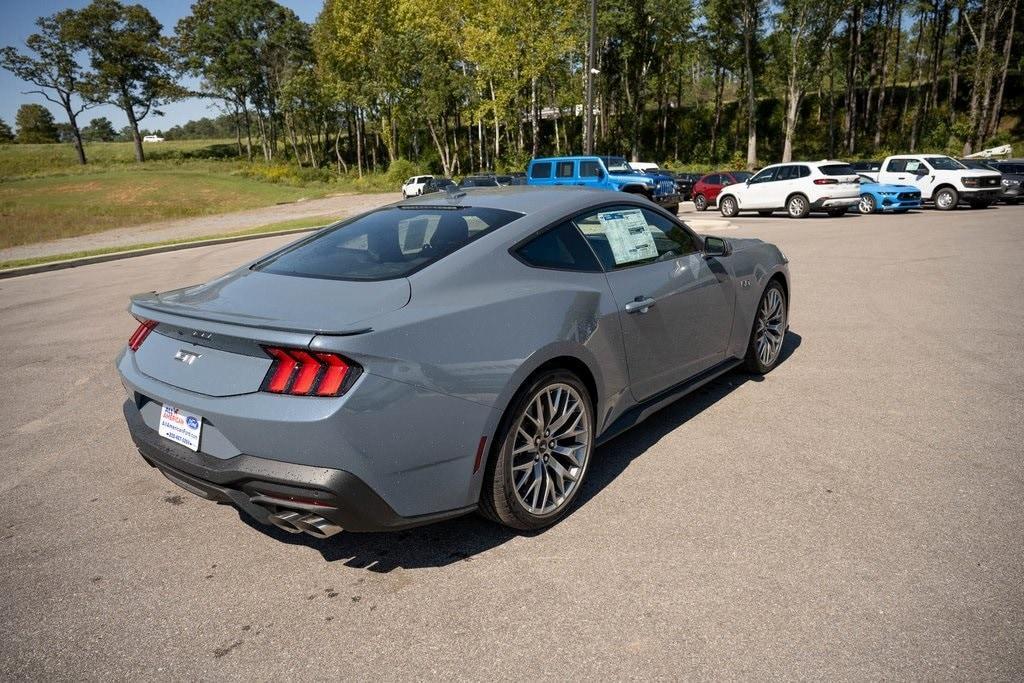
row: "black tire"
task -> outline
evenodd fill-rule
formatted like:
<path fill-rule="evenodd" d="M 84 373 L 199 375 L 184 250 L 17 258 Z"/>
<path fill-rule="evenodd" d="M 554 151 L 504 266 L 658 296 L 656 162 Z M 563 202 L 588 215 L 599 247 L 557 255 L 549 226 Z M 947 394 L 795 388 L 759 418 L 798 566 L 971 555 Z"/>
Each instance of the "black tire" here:
<path fill-rule="evenodd" d="M 701 193 L 694 196 L 693 200 L 696 210 L 702 212 L 708 210 L 708 203 L 705 197 Z"/>
<path fill-rule="evenodd" d="M 874 213 L 877 209 L 877 203 L 873 195 L 869 193 L 863 193 L 858 207 L 859 212 L 863 214 L 869 214 Z"/>
<path fill-rule="evenodd" d="M 969 202 L 969 206 L 973 209 L 986 209 L 990 206 L 990 202 L 986 200 L 975 200 Z"/>
<path fill-rule="evenodd" d="M 680 206 L 679 204 L 674 204 L 676 205 L 667 206 L 665 207 L 667 211 L 668 211 L 674 215 L 678 215 Z"/>
<path fill-rule="evenodd" d="M 518 530 L 537 530 L 553 524 L 563 517 L 572 507 L 582 488 L 592 455 L 594 440 L 594 418 L 595 412 L 589 392 L 577 376 L 571 372 L 561 369 L 552 369 L 535 376 L 518 392 L 502 420 L 485 472 L 479 507 L 480 513 L 491 520 Z M 585 460 L 575 481 L 575 485 L 560 505 L 553 512 L 543 515 L 535 514 L 528 510 L 516 494 L 512 468 L 517 426 L 524 413 L 540 392 L 556 384 L 568 385 L 573 388 L 579 396 L 587 415 L 589 430 L 589 438 Z"/>
<path fill-rule="evenodd" d="M 955 209 L 959 202 L 959 194 L 955 189 L 948 187 L 943 187 L 935 194 L 934 199 L 935 209 L 945 211 Z"/>
<path fill-rule="evenodd" d="M 772 280 L 765 289 L 758 303 L 748 342 L 747 351 L 744 360 L 745 369 L 751 373 L 764 375 L 776 367 L 781 356 L 781 347 L 784 341 L 785 333 L 788 328 L 788 303 L 784 288 L 778 280 Z M 782 339 L 779 343 L 779 348 L 766 364 L 759 355 L 756 343 L 762 317 L 762 311 L 771 291 L 776 291 L 781 298 L 782 314 Z"/>
<path fill-rule="evenodd" d="M 764 217 L 768 217 L 772 216 L 773 212 L 772 210 L 760 210 L 757 212 L 759 216 Z"/>
<path fill-rule="evenodd" d="M 725 197 L 719 199 L 718 204 L 721 215 L 728 218 L 735 217 L 739 212 L 737 200 L 729 194 Z"/>
<path fill-rule="evenodd" d="M 810 203 L 804 195 L 800 194 L 795 194 L 788 198 L 786 205 L 787 214 L 792 218 L 805 218 L 810 212 Z"/>

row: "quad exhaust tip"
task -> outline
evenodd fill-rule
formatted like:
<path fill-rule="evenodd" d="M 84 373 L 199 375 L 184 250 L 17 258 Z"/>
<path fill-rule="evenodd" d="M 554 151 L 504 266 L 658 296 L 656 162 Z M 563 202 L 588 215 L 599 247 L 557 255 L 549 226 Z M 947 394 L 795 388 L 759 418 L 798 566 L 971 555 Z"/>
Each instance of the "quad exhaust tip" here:
<path fill-rule="evenodd" d="M 283 512 L 269 515 L 268 521 L 277 527 L 289 533 L 306 533 L 321 539 L 328 538 L 342 531 L 341 527 L 317 515 L 290 510 Z"/>

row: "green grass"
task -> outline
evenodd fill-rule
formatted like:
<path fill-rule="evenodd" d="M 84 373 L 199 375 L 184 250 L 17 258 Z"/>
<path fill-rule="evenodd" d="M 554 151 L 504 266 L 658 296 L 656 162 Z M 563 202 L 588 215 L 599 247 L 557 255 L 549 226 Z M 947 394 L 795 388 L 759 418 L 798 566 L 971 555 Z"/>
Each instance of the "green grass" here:
<path fill-rule="evenodd" d="M 222 233 L 198 238 L 185 238 L 138 244 L 127 247 L 120 246 L 78 251 L 30 258 L 0 261 L 0 271 L 67 260 L 84 258 L 122 252 L 142 250 L 159 247 L 245 236 L 293 230 L 298 231 L 328 224 L 328 219 L 313 217 L 280 222 L 240 231 Z"/>
<path fill-rule="evenodd" d="M 142 223 L 231 212 L 345 192 L 396 191 L 398 186 L 384 174 L 370 174 L 361 179 L 334 174 L 330 169 L 302 169 L 296 165 L 252 163 L 237 159 L 233 140 L 204 140 L 146 144 L 147 163 L 135 163 L 132 143 L 92 143 L 85 145 L 89 165 L 78 165 L 72 146 L 66 144 L 38 145 L 0 145 L 0 248 L 89 234 Z"/>

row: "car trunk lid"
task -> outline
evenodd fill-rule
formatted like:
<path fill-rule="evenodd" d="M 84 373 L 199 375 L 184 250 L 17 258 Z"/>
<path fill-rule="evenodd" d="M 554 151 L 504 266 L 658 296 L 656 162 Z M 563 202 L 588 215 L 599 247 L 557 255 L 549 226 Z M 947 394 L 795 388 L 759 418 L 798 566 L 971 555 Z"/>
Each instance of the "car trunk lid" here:
<path fill-rule="evenodd" d="M 236 271 L 210 282 L 161 294 L 150 293 L 133 296 L 131 310 L 136 317 L 156 321 L 157 326 L 134 355 L 142 373 L 173 386 L 211 396 L 228 396 L 258 391 L 272 362 L 264 347 L 307 348 L 315 335 L 358 335 L 370 331 L 373 318 L 406 306 L 410 298 L 410 288 L 407 278 L 368 282 L 330 280 L 263 273 L 247 270 Z"/>

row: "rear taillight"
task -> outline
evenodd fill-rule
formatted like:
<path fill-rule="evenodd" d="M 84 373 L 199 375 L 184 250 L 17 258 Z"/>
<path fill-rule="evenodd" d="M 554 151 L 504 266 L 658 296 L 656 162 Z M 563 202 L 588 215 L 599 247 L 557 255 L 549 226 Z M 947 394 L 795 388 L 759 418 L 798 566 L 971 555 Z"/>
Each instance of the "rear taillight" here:
<path fill-rule="evenodd" d="M 134 352 L 138 349 L 151 332 L 158 324 L 156 321 L 139 318 L 140 324 L 129 339 L 128 344 L 130 350 Z"/>
<path fill-rule="evenodd" d="M 821 185 L 838 184 L 838 180 L 834 178 L 819 178 L 814 180 L 814 184 Z"/>
<path fill-rule="evenodd" d="M 277 347 L 263 347 L 266 353 L 274 360 L 261 387 L 262 391 L 282 394 L 312 396 L 338 396 L 344 393 L 354 382 L 361 370 L 359 366 L 336 354 Z"/>

